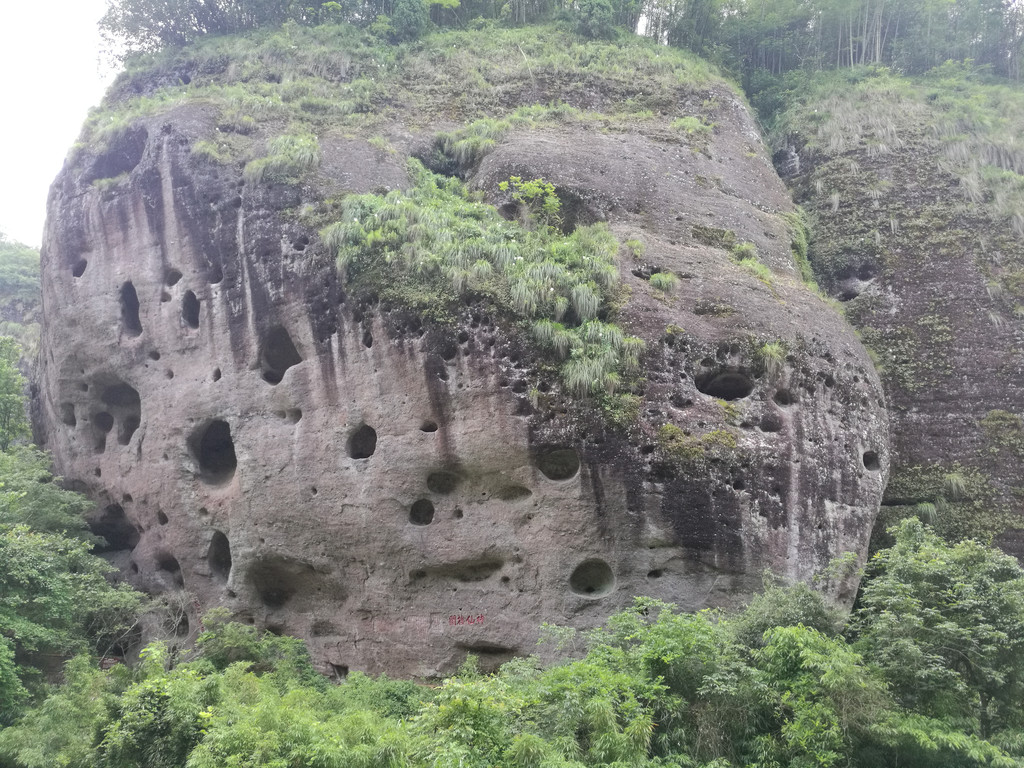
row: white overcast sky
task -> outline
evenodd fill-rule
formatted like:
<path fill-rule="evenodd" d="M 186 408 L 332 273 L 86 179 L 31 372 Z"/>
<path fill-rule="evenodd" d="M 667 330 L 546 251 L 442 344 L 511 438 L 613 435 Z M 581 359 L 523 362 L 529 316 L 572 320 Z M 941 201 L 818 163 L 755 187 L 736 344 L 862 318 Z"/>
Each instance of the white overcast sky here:
<path fill-rule="evenodd" d="M 106 8 L 106 0 L 0 0 L 0 92 L 4 95 L 0 121 L 0 230 L 12 239 L 34 246 L 40 246 L 44 219 L 47 190 L 75 139 L 90 106 L 97 105 L 113 76 L 109 66 L 99 67 L 98 58 L 100 43 L 96 23 Z"/>

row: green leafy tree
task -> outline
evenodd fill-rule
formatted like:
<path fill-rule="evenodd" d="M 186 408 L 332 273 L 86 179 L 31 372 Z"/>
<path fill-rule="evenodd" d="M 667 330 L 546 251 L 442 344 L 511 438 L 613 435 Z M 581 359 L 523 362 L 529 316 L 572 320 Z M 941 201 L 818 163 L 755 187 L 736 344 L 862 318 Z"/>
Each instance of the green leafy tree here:
<path fill-rule="evenodd" d="M 1024 573 L 1015 559 L 970 539 L 950 546 L 915 519 L 909 519 L 890 532 L 895 535 L 895 546 L 878 553 L 870 564 L 854 625 L 858 637 L 856 647 L 879 667 L 901 705 L 910 710 L 951 723 L 969 723 L 969 729 L 984 738 L 1024 727 L 1020 703 L 1024 698 Z"/>
<path fill-rule="evenodd" d="M 24 392 L 25 381 L 18 367 L 22 349 L 16 340 L 8 336 L 0 336 L 0 451 L 7 451 L 15 441 L 26 438 L 31 434 L 26 413 Z"/>

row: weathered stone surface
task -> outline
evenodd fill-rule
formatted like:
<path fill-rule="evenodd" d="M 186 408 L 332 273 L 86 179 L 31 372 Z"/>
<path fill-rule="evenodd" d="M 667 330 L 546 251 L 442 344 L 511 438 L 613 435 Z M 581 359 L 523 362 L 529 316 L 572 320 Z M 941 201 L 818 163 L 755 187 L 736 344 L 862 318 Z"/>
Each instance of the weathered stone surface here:
<path fill-rule="evenodd" d="M 609 428 L 593 404 L 568 398 L 517 327 L 480 302 L 467 301 L 456 329 L 437 328 L 399 309 L 350 302 L 316 233 L 295 215 L 304 205 L 340 191 L 366 191 L 407 185 L 402 156 L 430 142 L 430 126 L 412 135 L 396 122 L 389 138 L 397 152 L 384 156 L 362 139 L 321 136 L 325 163 L 301 185 L 247 185 L 237 167 L 213 165 L 190 154 L 192 143 L 212 131 L 212 117 L 196 105 L 142 120 L 104 153 L 82 152 L 53 186 L 43 254 L 45 323 L 40 401 L 45 437 L 60 472 L 95 496 L 103 512 L 96 522 L 131 581 L 152 592 L 186 592 L 194 631 L 198 611 L 220 604 L 260 626 L 305 637 L 320 667 L 427 676 L 450 670 L 469 652 L 492 664 L 532 649 L 542 621 L 592 626 L 642 593 L 696 608 L 737 603 L 758 589 L 766 567 L 792 579 L 810 579 L 844 551 L 863 559 L 888 470 L 888 423 L 880 384 L 863 349 L 843 320 L 795 277 L 782 211 L 791 207 L 747 113 L 722 85 L 716 130 L 702 153 L 653 131 L 606 135 L 579 125 L 512 133 L 467 179 L 500 206 L 497 182 L 513 174 L 550 179 L 581 222 L 606 220 L 619 238 L 645 241 L 643 257 L 621 256 L 621 274 L 631 293 L 619 322 L 648 342 L 638 420 L 624 428 Z M 752 242 L 776 274 L 768 283 L 740 267 L 725 249 L 702 243 L 694 226 L 734 231 L 738 241 Z M 766 370 L 756 351 L 765 342 L 783 342 L 787 355 L 778 370 Z M 651 271 L 673 271 L 682 279 L 673 297 L 651 289 Z M 667 424 L 697 449 L 675 455 L 660 429 Z M 826 586 L 841 600 L 853 599 L 849 578 Z M 122 175 L 115 187 L 99 189 L 90 181 Z"/>
<path fill-rule="evenodd" d="M 942 130 L 947 116 L 921 98 L 902 98 L 879 87 L 869 104 L 861 104 L 859 122 L 849 125 L 835 118 L 850 106 L 841 99 L 806 107 L 817 112 L 819 128 L 791 135 L 792 145 L 776 159 L 794 166 L 788 155 L 801 151 L 791 180 L 796 198 L 814 218 L 811 258 L 824 286 L 844 304 L 847 316 L 878 355 L 893 423 L 893 470 L 878 527 L 921 510 L 918 505 L 938 505 L 930 520 L 946 537 L 990 539 L 1017 558 L 1024 558 L 1020 468 L 1024 453 L 1024 333 L 1020 313 L 1024 259 L 1024 228 L 1008 216 L 998 216 L 989 190 L 972 204 L 968 181 L 959 175 L 955 150 L 970 151 L 956 146 L 957 134 Z"/>

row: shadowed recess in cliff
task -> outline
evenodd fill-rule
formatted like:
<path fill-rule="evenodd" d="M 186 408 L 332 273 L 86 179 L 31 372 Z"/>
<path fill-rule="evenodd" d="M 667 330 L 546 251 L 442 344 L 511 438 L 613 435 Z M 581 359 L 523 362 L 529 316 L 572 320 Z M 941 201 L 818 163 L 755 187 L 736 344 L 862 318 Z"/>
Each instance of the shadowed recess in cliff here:
<path fill-rule="evenodd" d="M 695 377 L 694 382 L 700 392 L 719 399 L 729 401 L 747 397 L 753 392 L 754 382 L 750 377 L 741 371 L 728 369 L 724 370 L 717 369 Z"/>
<path fill-rule="evenodd" d="M 615 578 L 610 566 L 605 561 L 598 559 L 592 559 L 582 562 L 572 573 L 569 580 L 569 585 L 572 592 L 578 595 L 594 598 L 601 597 L 609 594 L 615 589 Z"/>
<path fill-rule="evenodd" d="M 131 550 L 138 544 L 140 537 L 138 530 L 129 522 L 121 505 L 117 504 L 111 504 L 106 507 L 98 518 L 91 520 L 89 526 L 91 531 L 105 540 L 106 544 L 97 544 L 94 551 L 98 553 Z"/>
<path fill-rule="evenodd" d="M 226 582 L 230 574 L 232 563 L 229 540 L 225 534 L 220 531 L 214 531 L 207 554 L 207 561 L 213 578 L 222 582 Z"/>
<path fill-rule="evenodd" d="M 133 337 L 140 336 L 143 330 L 139 314 L 140 304 L 136 290 L 132 282 L 128 281 L 121 286 L 120 294 L 121 323 L 126 334 Z"/>
<path fill-rule="evenodd" d="M 182 302 L 182 320 L 190 329 L 197 329 L 199 326 L 200 306 L 200 302 L 196 295 L 193 291 L 190 290 L 185 292 Z"/>
<path fill-rule="evenodd" d="M 141 399 L 138 392 L 131 386 L 122 382 L 105 387 L 102 393 L 101 399 L 118 423 L 118 442 L 122 445 L 128 445 L 141 422 Z M 113 420 L 109 425 L 113 427 Z"/>
<path fill-rule="evenodd" d="M 222 420 L 212 420 L 194 431 L 188 441 L 189 450 L 198 465 L 201 479 L 210 484 L 217 485 L 228 482 L 234 475 L 238 463 L 229 424 Z"/>
<path fill-rule="evenodd" d="M 261 347 L 260 358 L 260 363 L 264 380 L 273 385 L 280 383 L 289 368 L 302 362 L 302 358 L 297 350 L 291 337 L 286 329 L 282 326 L 275 326 L 266 333 Z"/>

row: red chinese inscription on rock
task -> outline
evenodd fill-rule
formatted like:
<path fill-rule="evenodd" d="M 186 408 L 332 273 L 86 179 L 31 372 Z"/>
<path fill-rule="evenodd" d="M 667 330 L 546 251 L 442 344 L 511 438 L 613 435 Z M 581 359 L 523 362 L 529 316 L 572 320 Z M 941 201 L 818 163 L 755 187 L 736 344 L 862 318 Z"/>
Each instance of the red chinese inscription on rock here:
<path fill-rule="evenodd" d="M 476 616 L 470 615 L 450 615 L 448 618 L 450 626 L 471 625 L 475 624 L 479 625 L 484 623 L 485 617 L 482 613 Z"/>

